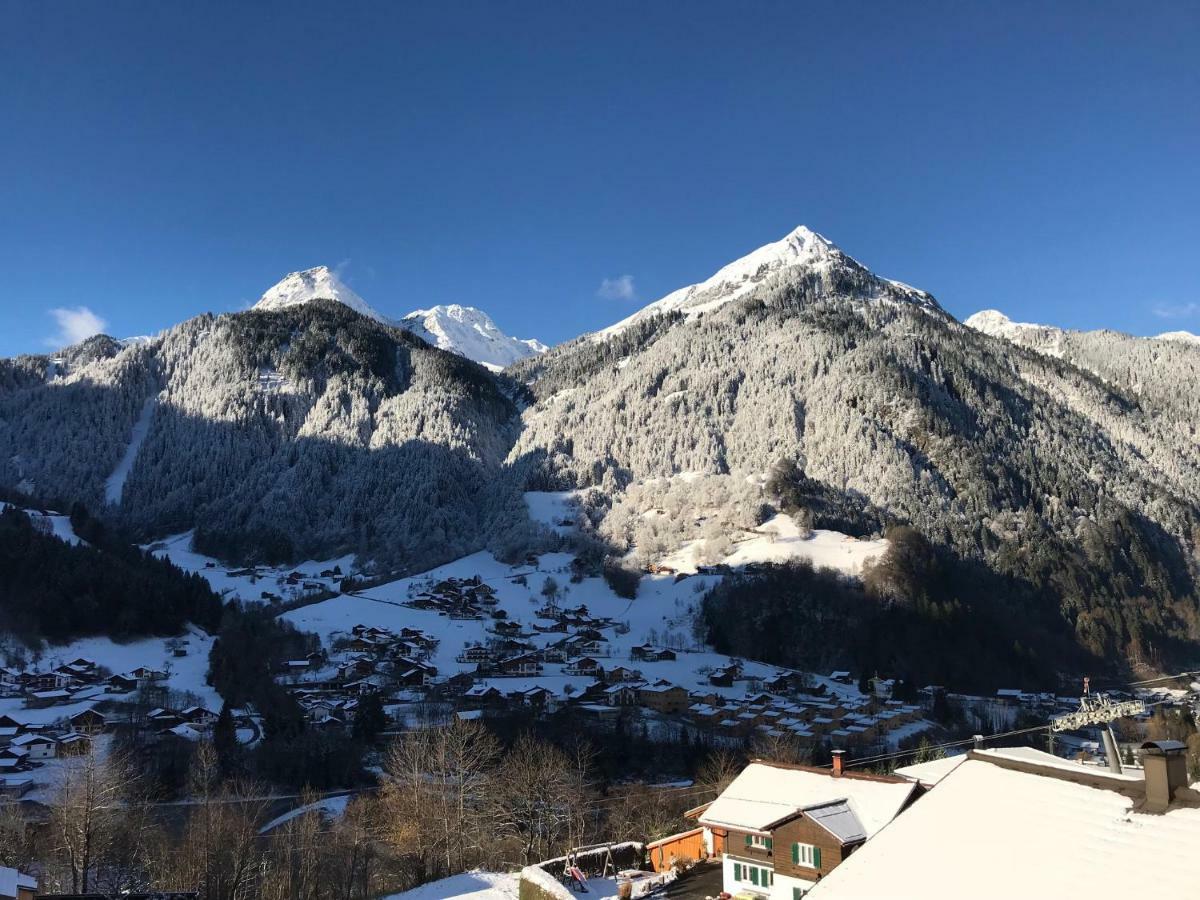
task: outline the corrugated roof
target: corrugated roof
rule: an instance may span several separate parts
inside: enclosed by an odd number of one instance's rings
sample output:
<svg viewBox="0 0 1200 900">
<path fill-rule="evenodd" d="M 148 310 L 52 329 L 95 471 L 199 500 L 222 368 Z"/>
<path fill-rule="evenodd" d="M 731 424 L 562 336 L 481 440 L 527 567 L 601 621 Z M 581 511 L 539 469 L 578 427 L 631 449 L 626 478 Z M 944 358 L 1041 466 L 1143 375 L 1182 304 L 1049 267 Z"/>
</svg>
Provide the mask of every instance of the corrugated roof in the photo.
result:
<svg viewBox="0 0 1200 900">
<path fill-rule="evenodd" d="M 803 814 L 827 830 L 845 844 L 860 842 L 866 839 L 867 835 L 862 823 L 846 801 L 836 801 L 836 802 L 804 808 Z"/>
</svg>

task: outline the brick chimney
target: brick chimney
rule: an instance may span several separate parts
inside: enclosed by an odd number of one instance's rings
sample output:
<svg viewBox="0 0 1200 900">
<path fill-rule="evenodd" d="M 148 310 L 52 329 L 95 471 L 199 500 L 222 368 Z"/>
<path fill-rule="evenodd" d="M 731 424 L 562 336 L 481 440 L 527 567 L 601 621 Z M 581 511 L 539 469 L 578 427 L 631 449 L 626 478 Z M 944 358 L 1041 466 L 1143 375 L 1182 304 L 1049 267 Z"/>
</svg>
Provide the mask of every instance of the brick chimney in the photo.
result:
<svg viewBox="0 0 1200 900">
<path fill-rule="evenodd" d="M 843 762 L 844 750 L 837 749 L 832 751 L 832 771 L 833 777 L 841 777 L 843 773 Z"/>
<path fill-rule="evenodd" d="M 1162 813 L 1168 809 L 1178 789 L 1188 787 L 1186 745 L 1177 740 L 1146 741 L 1141 747 L 1146 796 L 1143 808 L 1145 812 Z"/>
</svg>

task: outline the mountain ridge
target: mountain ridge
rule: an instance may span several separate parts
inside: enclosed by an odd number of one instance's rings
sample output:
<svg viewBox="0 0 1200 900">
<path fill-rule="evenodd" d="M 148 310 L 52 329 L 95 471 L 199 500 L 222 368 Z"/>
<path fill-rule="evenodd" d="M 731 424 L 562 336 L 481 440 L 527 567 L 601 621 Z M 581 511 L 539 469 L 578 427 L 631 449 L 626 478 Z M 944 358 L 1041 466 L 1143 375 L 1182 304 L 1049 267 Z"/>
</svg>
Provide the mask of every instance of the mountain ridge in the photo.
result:
<svg viewBox="0 0 1200 900">
<path fill-rule="evenodd" d="M 487 313 L 477 308 L 457 304 L 441 305 L 412 311 L 397 319 L 386 316 L 371 306 L 326 265 L 290 273 L 266 291 L 251 308 L 259 311 L 276 312 L 321 299 L 332 300 L 384 325 L 406 329 L 436 347 L 465 357 L 496 371 L 528 355 L 545 352 L 547 346 L 534 339 L 519 340 L 502 332 Z"/>
</svg>

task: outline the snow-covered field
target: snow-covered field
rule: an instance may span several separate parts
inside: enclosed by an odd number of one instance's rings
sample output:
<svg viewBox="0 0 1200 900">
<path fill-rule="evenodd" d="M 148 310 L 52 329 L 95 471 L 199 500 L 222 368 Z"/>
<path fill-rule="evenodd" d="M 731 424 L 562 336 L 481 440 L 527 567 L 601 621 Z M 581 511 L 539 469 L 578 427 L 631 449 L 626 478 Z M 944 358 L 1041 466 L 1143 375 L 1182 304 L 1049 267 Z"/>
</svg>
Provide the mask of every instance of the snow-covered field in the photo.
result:
<svg viewBox="0 0 1200 900">
<path fill-rule="evenodd" d="M 518 897 L 519 881 L 517 874 L 482 872 L 477 871 L 460 874 L 426 884 L 414 889 L 384 898 L 384 900 L 450 900 L 450 898 L 462 898 L 462 900 L 514 900 Z"/>
<path fill-rule="evenodd" d="M 616 596 L 602 578 L 586 578 L 577 583 L 570 583 L 570 554 L 544 554 L 535 569 L 529 566 L 509 567 L 487 553 L 478 553 L 422 574 L 350 595 L 344 595 L 284 613 L 283 618 L 300 628 L 319 634 L 327 646 L 340 636 L 347 635 L 355 624 L 368 624 L 395 630 L 406 627 L 418 628 L 441 641 L 430 661 L 442 675 L 475 670 L 475 664 L 456 661 L 464 646 L 493 638 L 488 620 L 454 620 L 433 610 L 413 609 L 402 604 L 423 587 L 446 578 L 468 578 L 478 575 L 496 590 L 498 607 L 507 611 L 509 619 L 531 626 L 535 620 L 534 611 L 546 601 L 541 592 L 548 577 L 560 586 L 560 607 L 587 605 L 590 615 L 609 618 L 629 628 L 623 635 L 611 628 L 605 633 L 610 645 L 607 665 L 626 664 L 641 671 L 648 680 L 663 678 L 689 687 L 707 682 L 707 671 L 728 661 L 726 657 L 696 646 L 692 630 L 692 615 L 704 591 L 717 580 L 716 576 L 693 576 L 677 581 L 671 576 L 644 576 L 637 599 L 631 601 Z M 582 689 L 592 679 L 564 674 L 561 665 L 546 664 L 542 676 L 492 679 L 508 693 L 523 687 L 544 686 L 559 693 L 566 683 Z M 631 662 L 630 649 L 646 642 L 691 648 L 673 661 Z M 540 648 L 559 640 L 562 634 L 531 634 L 524 638 Z M 747 673 L 767 676 L 777 671 L 776 667 L 748 662 Z M 744 694 L 744 687 L 712 689 L 732 697 Z M 528 584 L 520 585 L 514 578 L 523 574 Z"/>
<path fill-rule="evenodd" d="M 232 567 L 192 549 L 192 531 L 167 537 L 146 547 L 157 556 L 167 559 L 184 570 L 202 575 L 214 590 L 225 599 L 239 599 L 247 603 L 266 603 L 263 592 L 274 594 L 285 600 L 295 599 L 316 590 L 305 585 L 315 585 L 324 590 L 337 590 L 343 577 L 357 573 L 352 554 L 328 560 L 308 560 L 289 567 L 275 567 L 259 566 L 244 568 Z M 303 576 L 296 584 L 288 584 L 288 575 L 296 571 Z M 321 572 L 330 572 L 340 568 L 341 575 L 323 576 Z"/>
<path fill-rule="evenodd" d="M 866 562 L 879 557 L 887 550 L 887 539 L 859 539 L 836 531 L 816 529 L 805 534 L 788 514 L 778 514 L 755 530 L 752 537 L 735 542 L 734 551 L 721 561 L 725 566 L 740 567 L 757 563 L 779 563 L 791 560 L 809 560 L 816 568 L 831 568 L 850 575 L 860 575 Z M 699 568 L 703 541 L 695 540 L 687 543 L 677 552 L 665 558 L 662 564 L 681 572 L 695 572 Z"/>
</svg>

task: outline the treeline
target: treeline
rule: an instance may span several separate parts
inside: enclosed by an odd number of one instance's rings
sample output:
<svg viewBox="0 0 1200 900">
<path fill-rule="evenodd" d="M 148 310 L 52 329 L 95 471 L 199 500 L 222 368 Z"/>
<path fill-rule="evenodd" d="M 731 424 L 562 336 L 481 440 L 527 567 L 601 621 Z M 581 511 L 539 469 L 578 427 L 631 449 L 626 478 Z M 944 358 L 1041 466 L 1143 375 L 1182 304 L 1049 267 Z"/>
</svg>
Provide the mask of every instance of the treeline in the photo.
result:
<svg viewBox="0 0 1200 900">
<path fill-rule="evenodd" d="M 898 676 L 911 685 L 940 684 L 954 689 L 987 691 L 1002 686 L 1056 688 L 1058 672 L 1090 667 L 1099 672 L 1106 665 L 1080 651 L 1068 622 L 1030 585 L 996 574 L 981 564 L 962 560 L 930 544 L 912 528 L 889 529 L 890 550 L 858 581 L 802 561 L 767 567 L 758 573 L 725 579 L 703 598 L 702 617 L 708 640 L 718 652 L 811 671 L 845 668 L 870 675 Z"/>
<path fill-rule="evenodd" d="M 17 507 L 7 507 L 0 515 L 0 627 L 30 641 L 63 642 L 90 635 L 105 635 L 117 638 L 179 634 L 189 621 L 207 629 L 216 629 L 221 619 L 221 601 L 201 576 L 190 574 L 122 539 L 77 505 L 69 518 L 76 535 L 88 543 L 72 545 L 39 528 L 44 518 L 33 519 Z"/>
<path fill-rule="evenodd" d="M 659 789 L 640 783 L 607 784 L 595 765 L 596 750 L 578 737 L 563 747 L 524 732 L 506 742 L 478 722 L 455 720 L 404 735 L 381 754 L 381 789 L 333 799 L 308 790 L 297 800 L 298 813 L 279 823 L 280 808 L 268 799 L 274 790 L 262 781 L 227 772 L 213 743 L 197 745 L 186 771 L 186 805 L 157 806 L 146 768 L 123 749 L 65 760 L 58 788 L 37 825 L 26 821 L 27 810 L 20 804 L 0 805 L 0 865 L 40 871 L 43 891 L 113 895 L 169 889 L 198 891 L 201 900 L 253 897 L 269 900 L 363 900 L 405 890 L 434 879 L 481 867 L 495 870 L 561 855 L 572 847 L 599 841 L 647 841 L 684 828 L 683 811 L 716 794 L 740 768 L 741 759 L 725 752 L 708 756 L 697 769 L 699 782 L 692 787 Z"/>
</svg>

